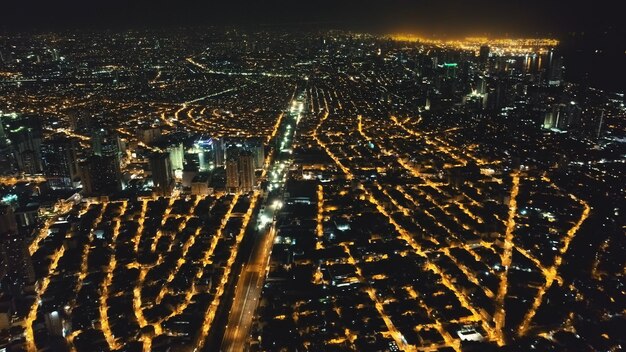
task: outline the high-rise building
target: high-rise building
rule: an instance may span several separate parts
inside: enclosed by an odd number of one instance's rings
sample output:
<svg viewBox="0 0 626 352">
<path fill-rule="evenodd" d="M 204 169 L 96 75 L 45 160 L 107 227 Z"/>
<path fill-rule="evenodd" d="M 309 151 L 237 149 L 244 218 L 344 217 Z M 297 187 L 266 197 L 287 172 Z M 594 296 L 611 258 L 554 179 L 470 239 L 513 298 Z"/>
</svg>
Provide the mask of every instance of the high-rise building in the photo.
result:
<svg viewBox="0 0 626 352">
<path fill-rule="evenodd" d="M 36 174 L 42 171 L 41 151 L 42 135 L 42 131 L 41 124 L 38 118 L 31 116 L 24 116 L 14 115 L 1 119 L 4 126 L 4 131 L 11 142 L 12 147 L 18 170 L 27 174 Z"/>
<path fill-rule="evenodd" d="M 206 173 L 198 173 L 193 179 L 191 185 L 191 194 L 196 195 L 208 195 L 212 193 L 212 189 L 210 187 L 209 189 L 210 174 Z"/>
<path fill-rule="evenodd" d="M 98 124 L 96 116 L 95 116 L 88 111 L 78 108 L 74 108 L 67 111 L 69 119 L 70 128 L 75 131 L 92 135 L 98 130 L 97 125 Z"/>
<path fill-rule="evenodd" d="M 49 50 L 51 55 L 52 60 L 54 61 L 58 61 L 62 58 L 61 57 L 60 53 L 58 49 L 54 48 Z"/>
<path fill-rule="evenodd" d="M 566 131 L 575 125 L 579 123 L 580 119 L 581 111 L 580 107 L 573 101 L 569 103 L 563 103 L 558 106 L 558 112 L 554 127 L 560 130 Z"/>
<path fill-rule="evenodd" d="M 77 153 L 79 148 L 79 144 L 77 140 L 60 135 L 56 135 L 43 144 L 41 153 L 44 167 L 44 173 L 52 189 L 69 189 L 73 188 L 73 182 L 79 178 L 78 161 Z"/>
<path fill-rule="evenodd" d="M 458 67 L 458 63 L 444 63 L 443 66 L 445 73 L 445 77 L 449 79 L 456 78 L 457 76 Z"/>
<path fill-rule="evenodd" d="M 101 156 L 102 154 L 102 144 L 105 137 L 106 131 L 103 129 L 97 129 L 91 133 L 91 139 L 90 139 L 92 151 L 92 154 Z"/>
<path fill-rule="evenodd" d="M 88 195 L 108 195 L 119 191 L 122 189 L 121 184 L 119 163 L 115 157 L 116 156 L 103 156 L 93 155 L 80 164 L 81 179 L 84 192 Z"/>
<path fill-rule="evenodd" d="M 482 76 L 478 76 L 478 78 L 476 86 L 476 93 L 480 95 L 483 95 L 487 93 L 487 81 L 486 77 Z"/>
<path fill-rule="evenodd" d="M 243 192 L 248 192 L 252 191 L 255 185 L 255 161 L 254 156 L 252 152 L 246 150 L 240 153 L 238 162 L 240 178 L 239 185 L 239 190 Z"/>
<path fill-rule="evenodd" d="M 479 52 L 479 59 L 482 64 L 487 64 L 489 59 L 490 51 L 490 47 L 486 45 L 484 45 L 480 47 Z"/>
<path fill-rule="evenodd" d="M 219 159 L 224 158 L 229 159 L 232 153 L 240 153 L 243 149 L 251 152 L 253 156 L 254 168 L 257 169 L 261 169 L 265 162 L 265 149 L 264 140 L 260 138 L 252 138 L 231 137 L 227 138 L 213 139 L 213 146 L 216 158 L 216 166 L 220 166 Z M 280 140 L 276 138 L 277 148 L 280 144 Z"/>
<path fill-rule="evenodd" d="M 173 170 L 183 170 L 184 164 L 184 149 L 182 143 L 178 143 L 170 146 L 167 149 L 169 155 L 171 166 Z"/>
<path fill-rule="evenodd" d="M 101 160 L 106 163 L 106 178 L 111 180 L 110 171 L 115 170 L 116 185 L 114 188 L 112 183 L 104 179 L 103 178 L 101 186 L 113 192 L 121 189 L 122 184 L 121 163 L 123 151 L 124 150 L 122 142 L 118 134 L 115 132 L 108 131 L 101 128 L 92 132 L 91 145 L 92 143 L 92 155 L 103 158 Z"/>
<path fill-rule="evenodd" d="M 118 134 L 107 131 L 103 129 L 99 129 L 91 133 L 91 138 L 92 154 L 94 155 L 108 157 L 115 157 L 118 163 L 120 162 L 122 154 L 122 146 L 121 141 Z"/>
<path fill-rule="evenodd" d="M 3 116 L 0 116 L 0 174 L 8 174 L 13 172 L 13 162 L 14 158 L 13 153 L 11 149 L 11 142 L 7 137 L 4 131 L 4 127 L 1 120 Z"/>
<path fill-rule="evenodd" d="M 20 171 L 26 174 L 36 174 L 40 173 L 42 169 L 41 162 L 40 153 L 34 151 L 29 149 L 30 150 L 25 150 L 19 153 L 19 155 L 17 158 L 19 167 L 18 167 Z"/>
<path fill-rule="evenodd" d="M 201 171 L 205 171 L 210 169 L 211 167 L 210 157 L 212 152 L 201 149 L 198 152 L 198 160 L 199 170 Z"/>
<path fill-rule="evenodd" d="M 255 185 L 255 158 L 253 153 L 248 150 L 242 150 L 234 146 L 227 149 L 226 172 L 226 189 L 230 192 L 235 192 L 239 191 L 244 192 L 248 192 L 253 190 Z"/>
<path fill-rule="evenodd" d="M 237 192 L 239 188 L 239 171 L 238 160 L 233 157 L 226 160 L 226 188 L 228 192 Z"/>
<path fill-rule="evenodd" d="M 139 140 L 146 144 L 150 144 L 157 140 L 161 137 L 161 129 L 158 127 L 142 127 L 144 128 L 140 128 L 137 132 L 137 136 Z"/>
<path fill-rule="evenodd" d="M 4 65 L 8 65 L 14 62 L 14 53 L 8 50 L 4 51 L 0 51 L 0 63 L 2 63 Z"/>
<path fill-rule="evenodd" d="M 3 204 L 0 207 L 0 236 L 2 260 L 4 266 L 3 270 L 5 274 L 3 279 L 12 293 L 19 294 L 24 287 L 34 283 L 35 279 L 34 271 L 26 239 L 18 233 L 18 226 L 15 215 L 11 206 Z"/>
<path fill-rule="evenodd" d="M 18 232 L 21 234 L 31 234 L 35 229 L 38 224 L 39 220 L 39 213 L 40 207 L 39 203 L 34 202 L 30 202 L 22 206 L 16 207 L 14 212 L 18 226 Z"/>
<path fill-rule="evenodd" d="M 258 139 L 251 142 L 250 143 L 249 147 L 253 154 L 254 158 L 254 165 L 255 169 L 262 169 L 265 161 L 265 152 L 264 145 L 262 140 Z"/>
<path fill-rule="evenodd" d="M 153 192 L 158 195 L 163 196 L 168 196 L 171 194 L 174 184 L 174 176 L 169 153 L 154 153 L 150 158 L 150 164 L 152 173 L 153 187 Z"/>
<path fill-rule="evenodd" d="M 557 128 L 558 124 L 559 114 L 559 112 L 556 106 L 553 106 L 548 108 L 544 115 L 543 123 L 542 127 L 545 129 L 550 129 Z"/>
<path fill-rule="evenodd" d="M 200 171 L 206 171 L 211 170 L 215 163 L 215 156 L 214 158 L 215 150 L 215 140 L 211 138 L 201 138 L 194 143 L 194 151 L 198 156 L 198 167 Z"/>
<path fill-rule="evenodd" d="M 215 161 L 215 165 L 218 167 L 224 166 L 224 142 L 223 138 L 216 138 L 218 139 L 214 139 L 214 144 L 213 142 L 214 147 Z"/>
<path fill-rule="evenodd" d="M 2 122 L 3 117 L 4 116 L 0 115 L 0 143 L 6 143 L 8 142 L 7 137 L 5 131 L 4 125 Z"/>
<path fill-rule="evenodd" d="M 548 85 L 553 86 L 560 86 L 562 82 L 563 70 L 563 59 L 560 53 L 554 49 L 551 49 L 548 55 L 547 77 L 547 81 Z"/>
<path fill-rule="evenodd" d="M 0 204 L 0 234 L 13 233 L 17 233 L 18 227 L 12 207 L 6 204 Z"/>
</svg>

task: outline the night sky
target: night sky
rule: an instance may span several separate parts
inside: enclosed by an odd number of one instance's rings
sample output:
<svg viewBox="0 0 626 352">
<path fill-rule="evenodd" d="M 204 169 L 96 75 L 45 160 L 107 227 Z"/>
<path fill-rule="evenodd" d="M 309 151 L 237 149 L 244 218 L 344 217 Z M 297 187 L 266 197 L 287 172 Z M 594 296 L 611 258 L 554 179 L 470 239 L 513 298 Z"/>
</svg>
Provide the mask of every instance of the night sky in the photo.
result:
<svg viewBox="0 0 626 352">
<path fill-rule="evenodd" d="M 314 1 L 292 0 L 258 0 L 200 1 L 182 0 L 176 1 L 154 0 L 57 0 L 21 0 L 17 1 L 5 1 L 0 12 L 1 25 L 5 30 L 31 28 L 52 28 L 136 26 L 205 25 L 241 24 L 268 25 L 302 23 L 331 27 L 351 27 L 357 29 L 383 30 L 411 29 L 440 34 L 478 34 L 487 33 L 510 34 L 534 34 L 555 33 L 617 26 L 620 22 L 619 1 L 611 0 L 582 1 L 516 0 L 509 1 L 481 0 L 466 1 L 462 0 L 318 0 Z"/>
</svg>

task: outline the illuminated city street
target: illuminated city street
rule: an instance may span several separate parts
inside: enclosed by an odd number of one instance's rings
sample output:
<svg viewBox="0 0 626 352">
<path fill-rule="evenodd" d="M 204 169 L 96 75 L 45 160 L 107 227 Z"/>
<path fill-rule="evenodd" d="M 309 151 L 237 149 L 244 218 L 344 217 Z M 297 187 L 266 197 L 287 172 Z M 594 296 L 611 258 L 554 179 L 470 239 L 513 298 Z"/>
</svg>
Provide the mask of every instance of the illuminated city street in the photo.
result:
<svg viewBox="0 0 626 352">
<path fill-rule="evenodd" d="M 222 351 L 241 351 L 245 349 L 250 333 L 249 333 L 264 282 L 268 269 L 269 261 L 276 232 L 275 214 L 284 200 L 281 196 L 277 198 L 269 195 L 280 194 L 285 182 L 286 172 L 291 163 L 291 155 L 290 151 L 296 131 L 302 112 L 301 102 L 294 99 L 289 107 L 289 111 L 281 125 L 277 125 L 277 130 L 284 133 L 276 135 L 281 146 L 275 152 L 277 156 L 270 157 L 267 188 L 264 194 L 263 209 L 258 216 L 258 227 L 252 251 L 248 259 L 242 264 L 242 268 L 233 297 L 232 307 L 230 311 L 222 345 Z"/>
</svg>

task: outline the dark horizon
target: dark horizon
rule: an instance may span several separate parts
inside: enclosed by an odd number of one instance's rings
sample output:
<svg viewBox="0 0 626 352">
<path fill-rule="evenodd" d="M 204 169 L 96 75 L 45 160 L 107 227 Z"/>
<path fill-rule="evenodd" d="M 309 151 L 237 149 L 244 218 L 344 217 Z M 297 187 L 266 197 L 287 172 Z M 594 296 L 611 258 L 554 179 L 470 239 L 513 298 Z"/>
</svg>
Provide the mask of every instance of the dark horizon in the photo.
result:
<svg viewBox="0 0 626 352">
<path fill-rule="evenodd" d="M 249 0 L 237 0 L 216 3 L 185 0 L 174 3 L 164 0 L 150 1 L 146 0 L 126 1 L 121 0 L 84 2 L 75 0 L 65 0 L 52 2 L 36 1 L 11 3 L 3 5 L 0 29 L 7 31 L 17 31 L 34 29 L 51 30 L 82 28 L 156 28 L 174 26 L 219 25 L 275 25 L 304 24 L 325 29 L 329 28 L 352 29 L 371 31 L 404 31 L 419 32 L 425 35 L 471 35 L 488 34 L 502 36 L 564 35 L 569 32 L 596 30 L 612 30 L 625 28 L 620 22 L 618 5 L 606 0 L 595 1 L 591 7 L 588 2 L 577 1 L 573 2 L 555 1 L 547 3 L 536 0 L 524 1 L 507 1 L 477 0 L 470 3 L 458 0 L 440 1 L 427 0 L 423 1 L 395 0 L 384 1 L 362 0 L 347 0 L 339 1 L 323 0 L 310 3 L 286 0 L 253 1 Z"/>
</svg>

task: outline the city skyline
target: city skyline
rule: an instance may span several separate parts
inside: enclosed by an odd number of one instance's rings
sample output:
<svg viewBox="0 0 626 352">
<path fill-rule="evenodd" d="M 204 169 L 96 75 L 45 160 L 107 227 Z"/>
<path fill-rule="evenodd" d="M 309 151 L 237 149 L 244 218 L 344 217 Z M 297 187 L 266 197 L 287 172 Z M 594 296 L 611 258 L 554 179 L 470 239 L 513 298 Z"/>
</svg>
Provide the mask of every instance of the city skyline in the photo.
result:
<svg viewBox="0 0 626 352">
<path fill-rule="evenodd" d="M 593 19 L 573 27 L 574 17 L 563 18 L 531 32 L 532 25 L 558 15 L 562 4 L 523 3 L 406 1 L 318 4 L 277 1 L 261 4 L 238 0 L 228 4 L 138 3 L 124 7 L 115 2 L 85 4 L 70 1 L 32 9 L 31 20 L 53 17 L 39 29 L 7 30 L 0 34 L 0 342 L 0 352 L 388 351 L 469 352 L 510 351 L 617 351 L 624 345 L 625 190 L 626 178 L 626 99 L 620 63 L 625 57 L 617 28 L 605 31 Z M 243 4 L 247 11 L 212 24 L 206 22 Z M 430 31 L 401 25 L 422 18 Z M 341 29 L 331 24 L 348 13 L 355 15 Z M 476 23 L 492 28 L 488 34 L 467 30 Z M 586 8 L 571 4 L 573 17 Z M 505 26 L 530 30 L 511 34 Z M 16 4 L 11 11 L 30 13 Z M 596 33 L 583 32 L 591 24 Z"/>
</svg>

